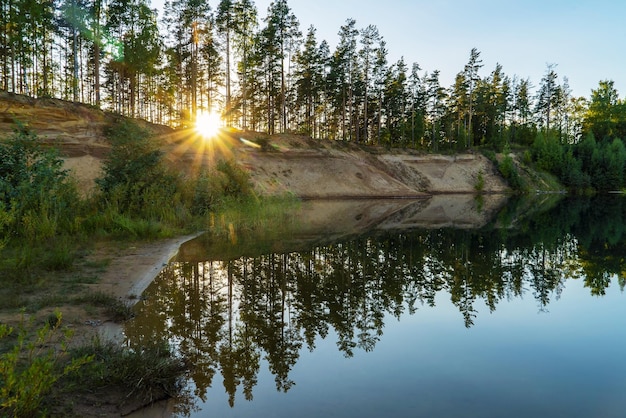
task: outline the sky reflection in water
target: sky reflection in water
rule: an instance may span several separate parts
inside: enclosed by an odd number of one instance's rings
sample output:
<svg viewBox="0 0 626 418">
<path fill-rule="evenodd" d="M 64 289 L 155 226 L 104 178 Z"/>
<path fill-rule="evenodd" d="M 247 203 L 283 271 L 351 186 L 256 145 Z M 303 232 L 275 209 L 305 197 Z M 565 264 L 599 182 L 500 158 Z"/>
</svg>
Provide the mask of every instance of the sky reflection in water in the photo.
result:
<svg viewBox="0 0 626 418">
<path fill-rule="evenodd" d="M 191 385 L 196 392 L 194 417 L 376 417 L 385 416 L 446 417 L 557 416 L 572 417 L 622 417 L 626 408 L 626 372 L 624 328 L 626 308 L 622 287 L 626 202 L 619 198 L 608 201 L 569 200 L 525 219 L 513 229 L 502 222 L 521 209 L 508 205 L 493 223 L 478 230 L 445 229 L 371 233 L 288 252 L 251 254 L 220 260 L 216 253 L 219 243 L 201 243 L 213 261 L 187 260 L 170 264 L 147 291 L 136 320 L 126 326 L 129 344 L 140 346 L 148 341 L 170 340 L 182 354 L 196 362 Z M 202 250 L 185 251 L 181 254 L 202 254 Z M 237 244 L 246 247 L 246 236 Z"/>
</svg>

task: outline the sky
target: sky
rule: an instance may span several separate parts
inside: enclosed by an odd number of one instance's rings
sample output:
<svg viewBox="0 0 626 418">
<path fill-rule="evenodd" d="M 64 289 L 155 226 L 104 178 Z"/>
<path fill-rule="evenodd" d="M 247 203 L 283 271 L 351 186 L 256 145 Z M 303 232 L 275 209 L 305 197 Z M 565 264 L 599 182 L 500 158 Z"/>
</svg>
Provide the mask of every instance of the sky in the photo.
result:
<svg viewBox="0 0 626 418">
<path fill-rule="evenodd" d="M 560 83 L 567 76 L 573 95 L 588 97 L 601 80 L 613 80 L 621 98 L 626 96 L 626 0 L 362 0 L 288 0 L 288 4 L 299 21 L 301 33 L 305 34 L 311 24 L 317 28 L 317 41 L 326 40 L 333 51 L 338 41 L 338 32 L 349 17 L 355 19 L 357 28 L 361 29 L 371 24 L 377 27 L 387 44 L 389 64 L 403 57 L 410 70 L 413 63 L 418 63 L 423 70 L 429 72 L 440 70 L 440 85 L 448 87 L 453 84 L 455 75 L 463 69 L 469 58 L 471 49 L 477 47 L 484 65 L 479 72 L 480 77 L 488 77 L 499 62 L 507 76 L 530 80 L 533 86 L 537 87 L 549 64 L 555 64 Z M 260 20 L 265 17 L 271 0 L 255 0 Z M 218 0 L 210 0 L 210 6 L 215 10 Z"/>
</svg>

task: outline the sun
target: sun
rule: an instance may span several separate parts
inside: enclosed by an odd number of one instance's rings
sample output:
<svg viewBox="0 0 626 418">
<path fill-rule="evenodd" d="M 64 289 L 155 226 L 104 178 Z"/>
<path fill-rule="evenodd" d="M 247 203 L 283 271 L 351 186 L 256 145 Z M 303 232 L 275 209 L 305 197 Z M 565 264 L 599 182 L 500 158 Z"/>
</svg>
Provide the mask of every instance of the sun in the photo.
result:
<svg viewBox="0 0 626 418">
<path fill-rule="evenodd" d="M 210 138 L 216 136 L 219 130 L 221 125 L 221 121 L 220 117 L 217 113 L 211 112 L 199 111 L 197 114 L 195 126 L 196 131 L 204 138 Z"/>
</svg>

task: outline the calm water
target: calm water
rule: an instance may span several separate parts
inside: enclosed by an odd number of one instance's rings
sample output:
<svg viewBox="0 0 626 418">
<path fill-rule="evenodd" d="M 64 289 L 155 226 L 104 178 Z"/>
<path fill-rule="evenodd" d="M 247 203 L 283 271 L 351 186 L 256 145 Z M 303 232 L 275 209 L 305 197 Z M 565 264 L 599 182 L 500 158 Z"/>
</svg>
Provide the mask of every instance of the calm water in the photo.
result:
<svg viewBox="0 0 626 418">
<path fill-rule="evenodd" d="M 287 232 L 241 232 L 213 240 L 203 236 L 182 246 L 179 258 L 164 268 L 137 307 L 138 316 L 124 329 L 129 345 L 138 346 L 156 341 L 167 341 L 194 365 L 187 381 L 187 398 L 172 406 L 180 416 L 213 417 L 626 417 L 626 260 L 626 200 L 620 197 L 534 202 L 477 201 L 447 196 L 439 201 L 323 203 L 334 208 L 304 207 L 301 223 L 285 221 Z"/>
</svg>

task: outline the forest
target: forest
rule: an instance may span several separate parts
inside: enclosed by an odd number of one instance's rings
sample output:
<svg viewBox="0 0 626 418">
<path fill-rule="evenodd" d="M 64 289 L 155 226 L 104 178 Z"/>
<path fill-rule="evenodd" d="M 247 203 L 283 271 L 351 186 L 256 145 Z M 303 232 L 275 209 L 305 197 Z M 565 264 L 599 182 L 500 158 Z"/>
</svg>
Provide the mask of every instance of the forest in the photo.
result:
<svg viewBox="0 0 626 418">
<path fill-rule="evenodd" d="M 270 134 L 290 132 L 323 139 L 396 147 L 411 147 L 436 152 L 455 152 L 483 146 L 500 152 L 519 145 L 530 149 L 525 159 L 557 175 L 571 189 L 615 190 L 624 187 L 626 152 L 622 141 L 626 136 L 626 105 L 610 80 L 601 80 L 589 98 L 573 96 L 566 76 L 559 76 L 556 64 L 549 64 L 537 86 L 528 78 L 507 75 L 499 64 L 489 72 L 483 68 L 480 50 L 472 48 L 466 64 L 457 74 L 452 86 L 441 86 L 438 70 L 426 71 L 417 63 L 389 62 L 386 42 L 373 23 L 361 28 L 352 18 L 338 29 L 338 42 L 333 51 L 326 40 L 318 40 L 314 25 L 303 31 L 287 0 L 274 0 L 263 17 L 252 0 L 172 0 L 165 3 L 162 16 L 145 0 L 0 0 L 0 89 L 35 97 L 50 97 L 85 103 L 125 115 L 175 127 L 190 127 L 199 112 L 219 112 L 225 125 Z"/>
</svg>

